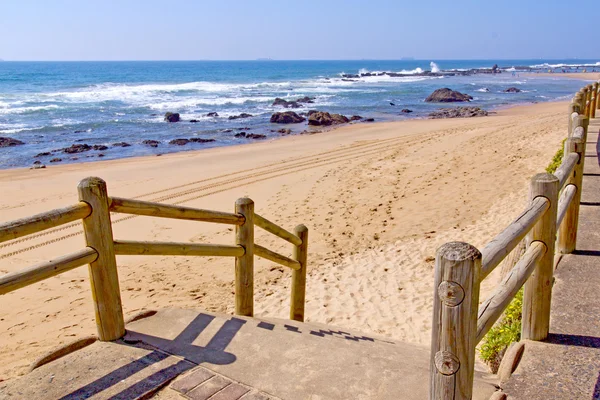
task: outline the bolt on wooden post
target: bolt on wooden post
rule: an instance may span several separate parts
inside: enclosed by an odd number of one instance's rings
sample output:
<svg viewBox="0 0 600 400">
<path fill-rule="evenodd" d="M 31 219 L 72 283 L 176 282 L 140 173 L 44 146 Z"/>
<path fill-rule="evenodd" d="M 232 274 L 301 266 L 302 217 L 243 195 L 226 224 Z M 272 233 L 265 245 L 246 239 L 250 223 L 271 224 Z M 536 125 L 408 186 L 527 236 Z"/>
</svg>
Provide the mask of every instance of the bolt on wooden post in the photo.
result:
<svg viewBox="0 0 600 400">
<path fill-rule="evenodd" d="M 299 262 L 302 267 L 298 270 L 292 270 L 292 276 L 291 298 L 290 309 L 290 319 L 302 322 L 304 323 L 305 311 L 306 282 L 308 247 L 308 228 L 303 225 L 297 225 L 294 230 L 294 234 L 299 237 L 302 241 L 301 245 L 294 246 L 293 255 L 293 259 Z"/>
<path fill-rule="evenodd" d="M 585 157 L 586 137 L 584 128 L 580 126 L 575 128 L 573 136 L 567 139 L 565 143 L 565 156 L 572 153 L 578 154 L 579 158 L 577 163 L 574 168 L 573 172 L 564 185 L 574 184 L 577 189 L 560 227 L 558 229 L 557 252 L 564 254 L 572 253 L 576 248 L 580 204 Z"/>
<path fill-rule="evenodd" d="M 451 242 L 440 247 L 437 252 L 435 269 L 431 356 L 430 363 L 430 400 L 463 399 L 471 399 L 473 386 L 474 367 L 480 280 L 480 274 L 482 255 L 475 247 L 463 242 Z"/>
<path fill-rule="evenodd" d="M 559 180 L 553 174 L 542 173 L 534 176 L 531 181 L 530 196 L 531 200 L 541 196 L 547 198 L 550 204 L 548 209 L 527 236 L 527 247 L 536 240 L 545 244 L 547 250 L 537 263 L 534 271 L 524 286 L 522 325 L 522 339 L 543 340 L 547 338 L 549 332 L 550 310 L 553 279 L 555 241 L 556 237 L 556 227 Z"/>
<path fill-rule="evenodd" d="M 113 239 L 112 227 L 110 217 L 106 183 L 101 178 L 90 177 L 81 181 L 78 186 L 79 199 L 89 204 L 93 212 L 87 217 L 83 219 L 83 226 L 87 245 L 97 251 L 99 257 L 89 265 L 89 272 L 95 311 L 98 336 L 101 341 L 112 341 L 120 338 L 125 334 L 124 322 Z"/>
<path fill-rule="evenodd" d="M 254 260 L 254 202 L 248 198 L 239 198 L 235 204 L 235 212 L 244 216 L 245 220 L 243 224 L 236 226 L 236 244 L 242 246 L 245 250 L 245 255 L 235 258 L 235 314 L 245 316 L 253 316 L 253 303 L 254 287 L 253 282 Z"/>
</svg>

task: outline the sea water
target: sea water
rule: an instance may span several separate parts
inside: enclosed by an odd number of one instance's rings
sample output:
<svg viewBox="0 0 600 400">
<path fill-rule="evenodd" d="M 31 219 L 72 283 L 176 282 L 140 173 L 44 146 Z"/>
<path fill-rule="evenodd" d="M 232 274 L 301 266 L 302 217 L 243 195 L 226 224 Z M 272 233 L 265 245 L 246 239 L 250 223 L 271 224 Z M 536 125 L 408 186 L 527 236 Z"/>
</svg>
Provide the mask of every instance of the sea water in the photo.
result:
<svg viewBox="0 0 600 400">
<path fill-rule="evenodd" d="M 268 122 L 274 112 L 287 110 L 271 105 L 276 97 L 292 100 L 306 96 L 314 98 L 314 103 L 293 111 L 301 113 L 312 109 L 385 121 L 422 118 L 443 105 L 423 102 L 434 89 L 446 87 L 474 96 L 470 105 L 490 110 L 510 105 L 569 99 L 582 85 L 581 81 L 561 77 L 561 70 L 600 70 L 598 60 L 490 60 L 314 61 L 262 61 L 84 62 L 0 62 L 0 136 L 21 140 L 25 145 L 0 148 L 0 168 L 26 167 L 38 160 L 47 165 L 51 158 L 62 158 L 61 163 L 89 161 L 165 153 L 247 143 L 248 139 L 234 137 L 241 131 L 265 135 L 269 138 L 279 137 L 282 126 Z M 508 69 L 500 74 L 478 74 L 466 76 L 428 77 L 417 75 L 425 71 L 439 72 L 491 67 L 495 64 Z M 90 145 L 106 145 L 107 149 L 68 155 L 56 150 L 83 143 Z M 369 71 L 402 72 L 407 77 L 371 76 L 348 80 L 341 75 Z M 207 143 L 189 143 L 183 146 L 168 144 L 171 139 L 192 138 L 215 139 Z M 522 72 L 531 67 L 536 71 L 557 71 L 552 77 L 531 77 Z M 177 123 L 164 122 L 165 112 L 181 113 L 181 121 Z M 307 128 L 306 123 L 287 126 L 296 134 Z M 252 114 L 250 118 L 232 120 L 228 118 L 242 113 Z M 145 140 L 159 141 L 157 148 L 141 144 Z M 519 87 L 521 93 L 503 93 L 509 87 Z M 116 142 L 128 142 L 130 147 L 114 147 Z M 219 117 L 207 117 L 208 112 L 217 112 Z M 413 113 L 402 113 L 401 109 L 411 109 Z M 36 156 L 48 152 L 49 156 Z"/>
</svg>

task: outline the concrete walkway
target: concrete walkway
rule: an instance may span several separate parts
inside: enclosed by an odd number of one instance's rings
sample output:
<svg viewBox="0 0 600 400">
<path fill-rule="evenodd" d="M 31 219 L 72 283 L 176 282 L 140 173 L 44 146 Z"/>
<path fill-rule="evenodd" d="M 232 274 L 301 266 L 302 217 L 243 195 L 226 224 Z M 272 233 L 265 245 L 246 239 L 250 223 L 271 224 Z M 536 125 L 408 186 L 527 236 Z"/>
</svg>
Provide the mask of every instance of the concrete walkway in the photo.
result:
<svg viewBox="0 0 600 400">
<path fill-rule="evenodd" d="M 600 126 L 600 117 L 591 121 L 588 131 L 588 139 L 585 162 L 577 246 L 577 251 L 573 254 L 564 256 L 558 264 L 555 274 L 551 313 L 551 334 L 547 341 L 542 343 L 526 342 L 524 355 L 517 369 L 510 379 L 501 386 L 511 399 L 524 399 L 528 400 L 543 399 L 600 399 L 600 157 L 600 145 L 598 141 Z"/>
<path fill-rule="evenodd" d="M 190 310 L 166 309 L 146 318 L 127 324 L 127 335 L 116 342 L 97 342 L 38 368 L 18 379 L 0 387 L 0 398 L 17 399 L 147 399 L 152 397 L 160 399 L 224 400 L 311 399 L 359 399 L 420 400 L 428 398 L 429 368 L 429 348 L 326 326 L 279 320 L 266 320 L 220 315 Z M 487 400 L 496 389 L 494 381 L 477 372 L 474 399 Z"/>
</svg>

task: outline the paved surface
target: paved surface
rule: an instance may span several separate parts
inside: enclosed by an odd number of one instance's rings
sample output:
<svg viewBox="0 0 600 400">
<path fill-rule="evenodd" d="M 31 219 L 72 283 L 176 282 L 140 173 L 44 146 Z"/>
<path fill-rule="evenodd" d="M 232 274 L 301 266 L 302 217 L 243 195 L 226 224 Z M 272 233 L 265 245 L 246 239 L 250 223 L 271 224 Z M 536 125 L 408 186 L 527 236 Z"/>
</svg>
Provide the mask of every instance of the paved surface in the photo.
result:
<svg viewBox="0 0 600 400">
<path fill-rule="evenodd" d="M 589 127 L 579 224 L 577 251 L 573 254 L 564 256 L 556 268 L 551 313 L 551 335 L 545 343 L 527 342 L 521 363 L 508 382 L 502 385 L 504 391 L 509 395 L 509 399 L 600 399 L 600 166 L 598 137 L 600 128 L 600 118 L 591 122 Z"/>
<path fill-rule="evenodd" d="M 17 399 L 80 399 L 84 398 L 111 399 L 146 399 L 152 397 L 159 399 L 229 400 L 310 399 L 409 399 L 420 400 L 428 398 L 429 366 L 429 348 L 315 324 L 304 324 L 292 321 L 256 319 L 219 315 L 188 310 L 168 309 L 127 325 L 127 334 L 122 340 L 108 343 L 98 342 L 38 368 L 25 376 L 0 386 L 0 398 Z M 487 400 L 495 390 L 494 382 L 477 373 L 474 399 Z"/>
</svg>

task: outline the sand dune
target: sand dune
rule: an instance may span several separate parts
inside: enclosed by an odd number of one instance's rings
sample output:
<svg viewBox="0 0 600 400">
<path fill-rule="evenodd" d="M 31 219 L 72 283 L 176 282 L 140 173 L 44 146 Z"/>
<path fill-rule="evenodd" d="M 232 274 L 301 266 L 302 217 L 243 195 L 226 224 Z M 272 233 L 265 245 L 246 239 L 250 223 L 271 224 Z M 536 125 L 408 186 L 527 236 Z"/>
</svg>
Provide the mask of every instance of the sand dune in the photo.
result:
<svg viewBox="0 0 600 400">
<path fill-rule="evenodd" d="M 309 227 L 309 277 L 307 287 L 307 319 L 379 334 L 418 343 L 429 343 L 433 264 L 430 260 L 438 246 L 447 241 L 464 240 L 481 247 L 519 213 L 525 204 L 529 176 L 544 169 L 566 133 L 566 103 L 549 103 L 509 109 L 490 117 L 459 120 L 423 120 L 350 126 L 317 135 L 288 137 L 275 141 L 164 156 L 51 167 L 45 170 L 20 170 L 0 171 L 0 222 L 76 202 L 76 182 L 91 174 L 107 179 L 111 195 L 219 210 L 231 211 L 236 198 L 248 196 L 255 200 L 257 212 L 289 229 L 301 222 Z M 86 268 L 79 269 L 4 296 L 0 305 L 0 380 L 24 373 L 32 361 L 54 346 L 96 332 Z M 178 257 L 118 257 L 118 262 L 124 309 L 127 316 L 144 309 L 173 306 L 233 312 L 233 259 Z M 234 238 L 231 227 L 169 220 L 113 215 L 115 237 L 122 239 L 232 243 Z M 0 273 L 6 273 L 84 246 L 79 224 L 0 245 Z M 288 317 L 290 271 L 260 259 L 256 265 L 255 295 L 257 315 Z M 291 256 L 290 244 L 257 230 L 257 243 Z M 485 293 L 498 278 L 492 275 L 483 287 Z"/>
</svg>

